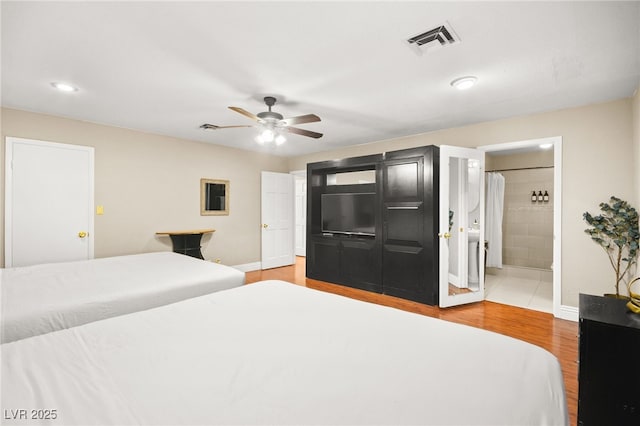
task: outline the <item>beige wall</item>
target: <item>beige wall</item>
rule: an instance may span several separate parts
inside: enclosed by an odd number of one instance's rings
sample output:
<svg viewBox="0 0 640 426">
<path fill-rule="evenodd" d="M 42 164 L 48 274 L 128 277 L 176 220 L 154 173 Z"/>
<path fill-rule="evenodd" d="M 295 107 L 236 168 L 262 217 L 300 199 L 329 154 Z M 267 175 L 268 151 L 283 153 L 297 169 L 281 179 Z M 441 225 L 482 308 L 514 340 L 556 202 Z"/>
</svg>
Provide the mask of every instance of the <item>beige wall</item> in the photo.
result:
<svg viewBox="0 0 640 426">
<path fill-rule="evenodd" d="M 554 167 L 554 162 L 553 149 L 548 150 L 544 150 L 519 154 L 499 155 L 488 153 L 485 157 L 485 170 L 489 171 L 516 168 L 549 167 Z"/>
<path fill-rule="evenodd" d="M 634 141 L 632 131 L 632 99 L 624 99 L 605 103 L 484 123 L 373 143 L 359 146 L 293 158 L 289 162 L 290 171 L 306 168 L 306 163 L 375 153 L 430 144 L 472 147 L 562 135 L 563 140 L 562 257 L 562 305 L 577 306 L 579 293 L 602 294 L 613 290 L 613 271 L 606 256 L 599 247 L 592 243 L 584 232 L 585 224 L 582 217 L 583 212 L 597 210 L 599 202 L 607 200 L 611 194 L 629 200 L 635 200 L 638 185 L 633 182 L 634 170 Z"/>
<path fill-rule="evenodd" d="M 634 181 L 636 184 L 636 199 L 634 204 L 638 210 L 640 207 L 640 85 L 634 95 L 632 103 L 633 129 L 634 151 L 634 168 L 635 172 L 634 177 Z"/>
<path fill-rule="evenodd" d="M 217 231 L 203 240 L 203 253 L 206 259 L 220 258 L 223 264 L 234 265 L 260 261 L 260 171 L 288 172 L 287 162 L 284 158 L 209 144 L 179 139 L 12 109 L 2 109 L 2 178 L 0 204 L 0 212 L 4 213 L 4 168 L 5 136 L 11 136 L 95 147 L 95 204 L 104 206 L 104 215 L 95 217 L 95 257 L 171 250 L 169 237 L 155 237 L 156 231 L 213 228 Z M 230 180 L 230 216 L 200 216 L 199 182 L 202 177 Z M 4 262 L 4 225 L 0 230 L 0 261 Z"/>
</svg>

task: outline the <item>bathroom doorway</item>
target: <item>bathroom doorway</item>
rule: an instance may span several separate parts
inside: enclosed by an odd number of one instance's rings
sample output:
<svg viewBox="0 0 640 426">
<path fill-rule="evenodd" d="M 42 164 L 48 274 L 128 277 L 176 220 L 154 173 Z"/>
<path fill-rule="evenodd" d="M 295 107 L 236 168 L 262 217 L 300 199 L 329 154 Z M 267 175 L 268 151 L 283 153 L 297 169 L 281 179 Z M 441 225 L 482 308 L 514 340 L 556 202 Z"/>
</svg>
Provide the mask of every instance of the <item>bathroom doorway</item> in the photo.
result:
<svg viewBox="0 0 640 426">
<path fill-rule="evenodd" d="M 486 154 L 486 180 L 490 182 L 489 175 L 502 182 L 503 188 L 501 201 L 496 208 L 501 211 L 500 223 L 495 224 L 496 233 L 487 232 L 487 263 L 485 281 L 485 300 L 551 313 L 561 318 L 560 246 L 561 188 L 561 137 L 548 138 L 480 147 Z M 487 222 L 491 214 L 489 210 L 492 203 L 487 200 Z M 487 198 L 491 191 L 487 187 Z"/>
</svg>

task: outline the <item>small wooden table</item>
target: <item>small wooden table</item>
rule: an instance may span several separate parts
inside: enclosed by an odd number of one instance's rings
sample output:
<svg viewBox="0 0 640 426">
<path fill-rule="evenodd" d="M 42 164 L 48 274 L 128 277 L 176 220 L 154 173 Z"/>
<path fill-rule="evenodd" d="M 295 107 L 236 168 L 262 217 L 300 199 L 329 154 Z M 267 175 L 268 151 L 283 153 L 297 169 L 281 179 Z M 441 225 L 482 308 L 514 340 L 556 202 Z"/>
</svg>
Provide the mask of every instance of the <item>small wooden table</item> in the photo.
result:
<svg viewBox="0 0 640 426">
<path fill-rule="evenodd" d="M 201 240 L 203 235 L 207 233 L 211 233 L 215 232 L 215 229 L 200 229 L 198 230 L 172 231 L 160 232 L 156 232 L 156 235 L 167 235 L 171 238 L 174 252 L 201 259 L 204 259 L 201 250 Z"/>
</svg>

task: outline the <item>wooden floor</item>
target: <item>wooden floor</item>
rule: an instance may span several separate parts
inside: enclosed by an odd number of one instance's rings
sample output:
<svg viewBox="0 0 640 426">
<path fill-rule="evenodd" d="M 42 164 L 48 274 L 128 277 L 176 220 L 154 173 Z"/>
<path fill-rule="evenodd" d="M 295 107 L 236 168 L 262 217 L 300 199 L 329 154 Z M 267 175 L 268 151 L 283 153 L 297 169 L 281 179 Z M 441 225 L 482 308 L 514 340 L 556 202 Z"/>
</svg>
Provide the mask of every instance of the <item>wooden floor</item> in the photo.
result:
<svg viewBox="0 0 640 426">
<path fill-rule="evenodd" d="M 261 271 L 246 272 L 246 283 L 253 283 L 261 280 L 274 279 L 286 281 L 316 289 L 424 315 L 488 330 L 529 342 L 545 349 L 554 354 L 560 361 L 562 367 L 571 426 L 577 424 L 577 390 L 578 325 L 574 322 L 554 318 L 551 314 L 486 301 L 457 307 L 443 309 L 393 297 L 305 278 L 305 259 L 297 256 L 295 265 L 291 266 Z"/>
</svg>

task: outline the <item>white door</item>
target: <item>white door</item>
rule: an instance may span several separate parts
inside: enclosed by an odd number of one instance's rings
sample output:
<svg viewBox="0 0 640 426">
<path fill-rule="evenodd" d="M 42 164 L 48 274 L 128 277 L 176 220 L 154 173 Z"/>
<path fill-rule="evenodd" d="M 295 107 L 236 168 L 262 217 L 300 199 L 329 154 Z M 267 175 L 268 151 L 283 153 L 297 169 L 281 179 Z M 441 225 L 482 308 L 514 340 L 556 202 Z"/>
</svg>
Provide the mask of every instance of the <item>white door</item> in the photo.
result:
<svg viewBox="0 0 640 426">
<path fill-rule="evenodd" d="M 294 186 L 293 175 L 282 173 L 266 172 L 262 171 L 261 207 L 262 221 L 262 269 L 267 269 L 282 266 L 294 264 L 294 209 L 293 200 Z"/>
<path fill-rule="evenodd" d="M 306 178 L 296 176 L 295 179 L 295 256 L 306 256 Z"/>
<path fill-rule="evenodd" d="M 94 181 L 94 148 L 88 147 L 9 137 L 6 137 L 5 213 L 5 267 L 25 266 L 34 264 L 88 259 L 93 257 L 93 203 Z"/>
<path fill-rule="evenodd" d="M 440 146 L 440 172 L 439 253 L 440 257 L 439 278 L 439 307 L 445 307 L 480 301 L 484 299 L 484 152 L 472 149 L 449 146 Z"/>
</svg>

